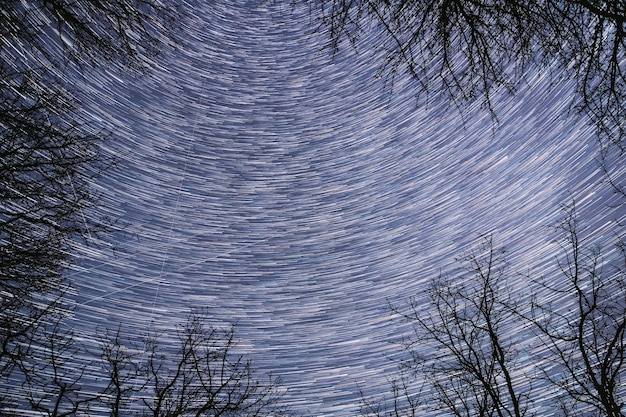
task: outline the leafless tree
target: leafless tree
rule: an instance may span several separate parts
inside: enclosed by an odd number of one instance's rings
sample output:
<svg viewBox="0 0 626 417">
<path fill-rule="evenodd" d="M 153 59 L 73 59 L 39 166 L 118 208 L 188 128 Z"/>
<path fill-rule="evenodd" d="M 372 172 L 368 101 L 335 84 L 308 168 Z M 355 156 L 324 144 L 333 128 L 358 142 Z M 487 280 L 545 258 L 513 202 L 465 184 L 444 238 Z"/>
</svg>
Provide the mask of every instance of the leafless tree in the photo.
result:
<svg viewBox="0 0 626 417">
<path fill-rule="evenodd" d="M 131 403 L 146 387 L 147 381 L 141 378 L 145 371 L 143 364 L 145 350 L 137 341 L 125 340 L 120 326 L 114 333 L 108 329 L 101 338 L 101 364 L 104 371 L 103 376 L 97 380 L 98 384 L 103 384 L 102 379 L 106 385 L 98 399 L 99 405 L 112 417 L 119 417 L 125 415 L 124 411 L 129 407 Z"/>
<path fill-rule="evenodd" d="M 90 190 L 90 182 L 108 163 L 100 152 L 100 142 L 108 135 L 80 112 L 76 92 L 66 76 L 72 67 L 91 68 L 104 65 L 132 69 L 144 68 L 146 57 L 154 56 L 171 34 L 171 22 L 178 12 L 172 3 L 155 0 L 107 0 L 103 1 L 35 0 L 6 0 L 0 6 L 0 406 L 3 410 L 27 399 L 32 407 L 41 411 L 49 403 L 34 394 L 27 398 L 14 387 L 34 383 L 65 368 L 58 353 L 60 347 L 71 348 L 71 332 L 62 331 L 67 292 L 72 286 L 64 274 L 74 242 L 79 238 L 88 241 L 98 231 L 106 227 L 108 220 L 94 215 L 97 196 Z M 34 363 L 43 358 L 55 361 L 50 363 Z M 49 387 L 62 387 L 53 381 Z"/>
<path fill-rule="evenodd" d="M 89 189 L 89 181 L 98 172 L 101 162 L 97 149 L 97 135 L 81 127 L 81 121 L 69 120 L 65 117 L 73 105 L 66 100 L 65 93 L 49 82 L 45 70 L 32 69 L 25 73 L 13 73 L 10 68 L 0 66 L 0 139 L 0 389 L 6 397 L 16 379 L 26 379 L 26 373 L 38 368 L 23 366 L 23 362 L 33 360 L 37 353 L 48 348 L 47 343 L 54 336 L 48 332 L 64 313 L 63 300 L 69 285 L 63 273 L 74 241 L 102 229 L 105 223 L 102 219 L 86 215 L 97 201 Z"/>
<path fill-rule="evenodd" d="M 280 404 L 282 392 L 279 379 L 269 377 L 265 383 L 256 378 L 250 361 L 232 351 L 235 347 L 234 328 L 223 330 L 208 325 L 202 315 L 192 314 L 186 323 L 177 328 L 177 344 L 172 346 L 160 343 L 162 335 L 149 337 L 143 351 L 137 349 L 137 345 L 125 346 L 118 333 L 104 344 L 103 357 L 109 383 L 101 400 L 112 416 L 126 415 L 132 413 L 144 416 L 167 417 L 182 416 L 290 416 L 288 409 Z"/>
<path fill-rule="evenodd" d="M 167 332 L 149 335 L 143 340 L 123 334 L 121 325 L 116 331 L 106 331 L 100 337 L 100 353 L 98 354 L 76 342 L 73 332 L 60 315 L 54 323 L 47 317 L 49 330 L 42 335 L 48 339 L 38 342 L 38 350 L 21 358 L 20 365 L 26 368 L 21 379 L 15 379 L 12 389 L 13 401 L 2 404 L 1 415 L 22 415 L 30 410 L 38 415 L 60 417 L 80 415 L 139 416 L 171 417 L 180 416 L 235 416 L 239 417 L 290 416 L 294 415 L 287 406 L 281 404 L 284 392 L 280 379 L 269 377 L 261 379 L 256 377 L 251 361 L 234 352 L 236 344 L 233 328 L 219 329 L 208 325 L 203 315 L 195 313 L 189 316 L 187 322 L 177 327 L 174 341 Z"/>
<path fill-rule="evenodd" d="M 307 0 L 304 2 L 320 10 L 322 17 L 321 30 L 328 31 L 332 47 L 336 49 L 346 38 L 358 47 L 358 38 L 365 34 L 369 37 L 367 48 L 378 47 L 386 54 L 381 65 L 382 72 L 392 76 L 398 72 L 408 72 L 417 83 L 417 92 L 452 98 L 458 104 L 470 100 L 482 99 L 489 109 L 493 110 L 491 101 L 494 91 L 504 89 L 513 92 L 530 66 L 534 66 L 552 75 L 554 82 L 564 77 L 575 81 L 578 95 L 572 102 L 573 108 L 587 114 L 603 136 L 624 150 L 626 103 L 626 37 L 626 2 L 619 0 L 590 1 L 586 0 L 397 0 Z"/>
<path fill-rule="evenodd" d="M 87 368 L 86 359 L 81 348 L 75 342 L 73 330 L 69 328 L 61 320 L 55 323 L 48 323 L 52 328 L 43 334 L 44 340 L 38 340 L 36 351 L 22 362 L 31 368 L 24 374 L 25 378 L 20 391 L 28 402 L 30 409 L 42 415 L 50 417 L 57 417 L 76 416 L 79 412 L 88 413 L 90 404 L 98 398 L 98 394 L 87 391 L 83 385 L 83 378 Z M 50 316 L 45 319 L 50 321 Z"/>
<path fill-rule="evenodd" d="M 370 399 L 359 389 L 361 402 L 360 413 L 361 416 L 374 417 L 415 417 L 420 415 L 422 403 L 421 390 L 424 384 L 420 380 L 418 374 L 414 368 L 415 363 L 421 362 L 416 356 L 409 360 L 401 362 L 398 366 L 398 373 L 389 379 L 390 393 L 390 397 L 384 396 L 380 399 Z"/>
<path fill-rule="evenodd" d="M 87 370 L 90 361 L 82 346 L 76 342 L 72 328 L 68 326 L 67 319 L 72 313 L 72 309 L 65 301 L 62 295 L 55 294 L 56 299 L 52 300 L 45 299 L 46 295 L 41 295 L 39 302 L 47 309 L 39 312 L 37 316 L 18 316 L 15 323 L 1 323 L 8 329 L 26 329 L 28 337 L 24 336 L 20 338 L 21 343 L 9 343 L 12 349 L 3 353 L 3 379 L 0 394 L 4 400 L 0 405 L 0 415 L 37 415 L 53 417 L 73 416 L 80 412 L 88 412 L 90 403 L 96 400 L 98 395 L 91 391 L 85 389 L 83 377 Z M 31 314 L 36 310 L 27 305 L 24 309 Z M 28 321 L 29 326 L 22 325 L 21 320 Z"/>
<path fill-rule="evenodd" d="M 626 342 L 624 333 L 626 328 L 626 279 L 624 267 L 625 255 L 623 245 L 619 245 L 612 257 L 603 256 L 599 250 L 586 250 L 579 236 L 575 211 L 570 211 L 559 227 L 565 237 L 565 255 L 559 266 L 565 280 L 557 283 L 539 282 L 545 291 L 567 308 L 559 308 L 556 302 L 534 302 L 530 319 L 547 349 L 545 361 L 550 366 L 543 372 L 545 380 L 558 387 L 561 393 L 561 408 L 565 416 L 592 415 L 611 417 L 623 417 L 625 412 L 626 391 L 623 386 L 626 367 Z"/>
<path fill-rule="evenodd" d="M 528 416 L 548 409 L 551 414 L 567 416 L 625 417 L 626 399 L 624 379 L 626 368 L 626 253 L 623 242 L 617 238 L 617 247 L 603 251 L 588 249 L 580 236 L 575 210 L 572 205 L 557 228 L 563 235 L 563 255 L 558 264 L 561 275 L 538 279 L 524 277 L 531 287 L 531 296 L 517 295 L 507 285 L 504 262 L 488 237 L 480 248 L 469 253 L 465 260 L 470 265 L 469 273 L 436 278 L 426 292 L 426 302 L 419 298 L 412 299 L 407 308 L 392 307 L 412 328 L 415 334 L 401 345 L 408 357 L 400 364 L 400 373 L 393 381 L 390 401 L 363 400 L 363 415 L 383 416 L 418 415 L 428 409 L 454 416 Z"/>
<path fill-rule="evenodd" d="M 506 285 L 504 260 L 501 253 L 493 248 L 491 237 L 485 237 L 483 243 L 476 249 L 468 253 L 464 260 L 469 267 L 453 277 L 441 276 L 433 281 L 427 291 L 425 300 L 413 298 L 406 309 L 391 306 L 393 310 L 414 327 L 414 336 L 403 343 L 403 348 L 410 355 L 400 366 L 400 377 L 392 382 L 392 399 L 390 406 L 367 403 L 367 414 L 379 416 L 414 415 L 426 409 L 442 411 L 455 416 L 513 416 L 518 417 L 532 415 L 530 390 L 517 357 L 518 337 L 510 335 L 511 327 L 522 322 L 516 312 L 519 306 Z"/>
<path fill-rule="evenodd" d="M 26 65 L 32 69 L 34 61 L 61 67 L 66 63 L 72 62 L 81 65 L 99 66 L 113 64 L 131 68 L 142 68 L 145 64 L 145 58 L 155 56 L 167 43 L 173 41 L 174 25 L 179 15 L 181 2 L 166 0 L 25 0 L 5 0 L 0 8 L 0 51 L 4 54 L 12 54 L 15 50 L 26 54 L 26 59 L 32 60 Z"/>
</svg>

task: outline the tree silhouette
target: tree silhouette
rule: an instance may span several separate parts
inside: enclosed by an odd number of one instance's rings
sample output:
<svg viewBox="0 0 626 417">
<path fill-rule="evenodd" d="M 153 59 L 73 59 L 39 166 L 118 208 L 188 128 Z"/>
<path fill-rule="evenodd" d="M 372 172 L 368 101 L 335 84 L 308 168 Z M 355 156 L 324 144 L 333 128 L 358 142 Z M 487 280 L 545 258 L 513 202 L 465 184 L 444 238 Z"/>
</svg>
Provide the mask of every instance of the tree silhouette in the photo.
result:
<svg viewBox="0 0 626 417">
<path fill-rule="evenodd" d="M 142 414 L 157 417 L 166 416 L 246 416 L 255 417 L 289 415 L 287 409 L 279 405 L 281 394 L 279 388 L 280 380 L 270 377 L 267 383 L 262 383 L 256 379 L 250 361 L 234 353 L 235 342 L 233 328 L 223 331 L 207 325 L 204 318 L 198 315 L 191 315 L 186 323 L 177 329 L 178 346 L 174 352 L 166 352 L 161 349 L 158 337 L 149 337 L 147 345 L 147 360 L 144 368 L 143 381 L 138 385 L 144 385 L 147 390 L 145 395 L 140 394 L 145 408 Z"/>
<path fill-rule="evenodd" d="M 560 225 L 564 254 L 558 264 L 562 275 L 556 279 L 527 279 L 534 289 L 532 296 L 517 295 L 507 284 L 504 260 L 488 238 L 462 260 L 470 268 L 451 277 L 441 276 L 432 281 L 425 298 L 413 298 L 406 307 L 391 308 L 413 327 L 413 336 L 401 344 L 407 356 L 399 365 L 399 373 L 392 378 L 391 397 L 379 401 L 362 397 L 362 414 L 370 416 L 418 415 L 428 410 L 455 416 L 536 416 L 540 407 L 555 415 L 623 417 L 626 392 L 623 385 L 626 359 L 626 284 L 625 273 L 626 258 L 622 242 L 605 256 L 598 250 L 586 250 L 578 232 L 575 210 L 571 208 Z"/>
<path fill-rule="evenodd" d="M 441 276 L 434 280 L 426 291 L 427 299 L 426 303 L 411 298 L 407 309 L 391 308 L 413 326 L 414 337 L 405 341 L 402 345 L 409 357 L 400 365 L 400 375 L 392 381 L 392 406 L 365 401 L 365 414 L 378 416 L 407 415 L 418 415 L 420 407 L 442 411 L 455 416 L 512 416 L 519 417 L 533 414 L 528 412 L 531 398 L 527 387 L 522 387 L 523 375 L 519 374 L 519 364 L 517 360 L 517 337 L 506 337 L 506 328 L 522 320 L 516 315 L 518 303 L 514 300 L 503 279 L 505 264 L 500 252 L 494 249 L 490 237 L 485 237 L 482 244 L 463 258 L 469 267 L 457 276 L 451 277 Z"/>
<path fill-rule="evenodd" d="M 570 306 L 569 311 L 557 307 L 554 301 L 533 303 L 529 318 L 546 348 L 546 361 L 552 369 L 559 369 L 558 374 L 543 370 L 544 379 L 559 388 L 561 395 L 561 407 L 565 416 L 583 415 L 586 407 L 597 415 L 611 417 L 622 417 L 626 391 L 622 386 L 626 369 L 626 342 L 625 338 L 626 320 L 626 279 L 624 267 L 626 263 L 623 242 L 617 246 L 617 263 L 608 261 L 598 250 L 587 250 L 579 238 L 576 214 L 573 208 L 559 226 L 564 235 L 564 258 L 559 264 L 565 282 L 553 283 L 540 281 L 540 285 L 551 295 L 551 301 L 556 298 Z"/>
<path fill-rule="evenodd" d="M 172 41 L 176 22 L 179 17 L 179 2 L 152 0 L 29 0 L 25 1 L 13 0 L 5 0 L 1 6 L 0 33 L 0 49 L 3 58 L 15 52 L 25 51 L 24 60 L 33 59 L 26 63 L 26 68 L 33 68 L 33 62 L 38 62 L 49 67 L 52 65 L 63 71 L 63 64 L 72 63 L 81 65 L 98 66 L 113 64 L 136 69 L 144 67 L 146 58 L 157 55 L 165 44 Z M 13 58 L 20 58 L 19 54 Z"/>
<path fill-rule="evenodd" d="M 34 344 L 36 348 L 30 354 L 23 357 L 21 363 L 29 367 L 23 375 L 24 379 L 19 389 L 17 385 L 13 388 L 14 395 L 23 396 L 27 403 L 18 402 L 18 410 L 25 411 L 29 408 L 40 415 L 52 417 L 74 416 L 83 412 L 88 413 L 90 404 L 98 398 L 98 394 L 88 391 L 83 378 L 88 369 L 88 359 L 80 345 L 75 342 L 74 333 L 64 320 L 66 316 L 60 314 L 57 307 L 55 318 L 48 314 L 45 318 L 44 330 Z"/>
<path fill-rule="evenodd" d="M 172 24 L 178 9 L 171 3 L 154 0 L 78 0 L 6 0 L 0 6 L 0 408 L 25 399 L 14 388 L 23 384 L 34 384 L 50 371 L 58 374 L 64 367 L 58 349 L 73 349 L 71 332 L 63 328 L 63 319 L 67 313 L 66 295 L 72 286 L 64 274 L 72 248 L 77 239 L 91 240 L 95 233 L 106 228 L 109 220 L 93 215 L 98 197 L 90 190 L 90 182 L 108 163 L 100 151 L 100 143 L 108 135 L 82 113 L 73 85 L 66 77 L 78 68 L 83 71 L 103 65 L 135 70 L 145 68 L 146 59 L 155 55 L 174 33 Z M 31 396 L 27 398 L 33 409 L 42 411 L 43 397 Z M 57 378 L 48 387 L 63 387 L 62 378 Z M 51 363 L 38 363 L 46 357 Z"/>
<path fill-rule="evenodd" d="M 121 325 L 116 331 L 105 331 L 100 337 L 100 354 L 95 353 L 76 343 L 72 330 L 63 319 L 48 324 L 47 339 L 39 344 L 41 350 L 20 362 L 30 368 L 25 379 L 13 387 L 13 392 L 25 400 L 2 405 L 2 415 L 18 415 L 29 409 L 41 415 L 56 417 L 80 415 L 108 415 L 114 417 L 131 415 L 160 417 L 193 416 L 236 416 L 240 417 L 285 416 L 293 415 L 281 402 L 284 392 L 278 379 L 270 376 L 262 380 L 256 377 L 251 361 L 234 352 L 236 345 L 233 327 L 221 329 L 210 326 L 205 316 L 198 313 L 191 313 L 185 322 L 173 329 L 175 342 L 171 343 L 171 333 L 147 334 L 143 340 L 123 334 Z M 167 337 L 168 343 L 161 343 Z"/>
<path fill-rule="evenodd" d="M 102 219 L 86 215 L 97 201 L 89 189 L 89 181 L 98 171 L 102 163 L 97 147 L 99 138 L 78 120 L 68 117 L 74 108 L 65 91 L 49 77 L 45 69 L 31 69 L 22 73 L 14 72 L 5 61 L 0 66 L 0 341 L 0 388 L 6 392 L 17 372 L 23 374 L 32 368 L 23 366 L 23 360 L 29 360 L 47 339 L 48 321 L 56 322 L 59 314 L 63 315 L 63 299 L 69 284 L 63 274 L 73 243 L 76 239 L 100 231 L 105 223 Z"/>
<path fill-rule="evenodd" d="M 328 32 L 331 46 L 336 50 L 345 38 L 358 46 L 358 38 L 368 32 L 368 48 L 377 47 L 385 53 L 381 67 L 382 72 L 393 76 L 399 72 L 408 72 L 417 83 L 417 93 L 438 96 L 443 94 L 460 105 L 469 100 L 481 99 L 493 112 L 492 99 L 494 91 L 504 89 L 513 92 L 529 68 L 533 66 L 552 76 L 554 81 L 564 78 L 575 80 L 577 95 L 572 102 L 572 108 L 587 114 L 602 136 L 624 152 L 626 135 L 626 41 L 625 37 L 626 3 L 622 1 L 557 0 L 401 0 L 397 1 L 375 0 L 308 0 L 307 3 L 320 10 L 323 22 L 321 29 Z"/>
</svg>

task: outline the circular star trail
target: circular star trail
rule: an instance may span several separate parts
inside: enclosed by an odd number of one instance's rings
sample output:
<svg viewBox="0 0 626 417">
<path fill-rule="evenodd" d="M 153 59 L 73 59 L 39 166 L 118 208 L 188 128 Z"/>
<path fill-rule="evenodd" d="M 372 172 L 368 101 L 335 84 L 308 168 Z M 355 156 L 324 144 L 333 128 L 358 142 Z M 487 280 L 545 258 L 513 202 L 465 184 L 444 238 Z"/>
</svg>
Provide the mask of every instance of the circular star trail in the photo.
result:
<svg viewBox="0 0 626 417">
<path fill-rule="evenodd" d="M 366 46 L 374 40 L 364 37 L 356 54 L 349 46 L 333 57 L 307 8 L 239 2 L 210 2 L 197 4 L 192 17 L 185 21 L 183 47 L 166 53 L 153 63 L 150 76 L 128 78 L 102 70 L 82 81 L 85 109 L 117 133 L 104 149 L 118 161 L 94 186 L 102 196 L 102 211 L 119 221 L 120 231 L 102 237 L 97 244 L 78 249 L 71 277 L 77 290 L 76 330 L 87 336 L 97 329 L 120 321 L 130 333 L 140 334 L 151 328 L 167 333 L 193 309 L 204 309 L 217 325 L 237 322 L 238 349 L 253 361 L 253 367 L 282 377 L 288 392 L 285 400 L 299 411 L 316 415 L 348 416 L 359 412 L 359 387 L 372 396 L 386 394 L 386 375 L 396 366 L 385 357 L 398 354 L 397 342 L 407 330 L 391 320 L 387 302 L 398 304 L 418 295 L 429 279 L 458 267 L 455 260 L 483 234 L 493 233 L 495 245 L 507 249 L 511 271 L 550 274 L 559 251 L 550 228 L 562 215 L 561 206 L 576 198 L 592 239 L 605 239 L 601 228 L 618 215 L 606 207 L 612 192 L 602 184 L 594 133 L 580 118 L 565 115 L 573 87 L 566 83 L 553 88 L 543 74 L 530 74 L 528 83 L 513 97 L 504 94 L 494 99 L 498 124 L 477 104 L 461 113 L 447 102 L 422 107 L 415 99 L 410 80 L 397 76 L 392 87 L 376 77 L 380 52 Z M 514 285 L 523 291 L 527 284 L 519 277 Z"/>
</svg>

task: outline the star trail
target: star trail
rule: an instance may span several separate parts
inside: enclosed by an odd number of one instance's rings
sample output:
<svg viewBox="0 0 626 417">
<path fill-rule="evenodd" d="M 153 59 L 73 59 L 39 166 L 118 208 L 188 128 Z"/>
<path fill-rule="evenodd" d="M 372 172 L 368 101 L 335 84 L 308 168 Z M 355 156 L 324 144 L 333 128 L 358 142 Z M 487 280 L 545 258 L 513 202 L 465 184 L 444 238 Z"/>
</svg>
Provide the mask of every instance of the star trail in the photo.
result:
<svg viewBox="0 0 626 417">
<path fill-rule="evenodd" d="M 495 246 L 506 248 L 513 288 L 523 294 L 529 284 L 517 272 L 556 277 L 556 258 L 560 253 L 552 226 L 562 215 L 561 206 L 575 200 L 589 240 L 602 245 L 613 237 L 609 226 L 624 215 L 598 166 L 596 137 L 584 118 L 567 113 L 574 86 L 566 82 L 553 86 L 545 73 L 531 73 L 515 96 L 500 92 L 493 97 L 497 123 L 478 102 L 460 111 L 445 100 L 432 100 L 427 107 L 416 100 L 409 78 L 399 73 L 393 81 L 376 76 L 381 52 L 366 46 L 374 40 L 364 37 L 357 53 L 348 45 L 333 56 L 323 31 L 316 32 L 315 16 L 306 7 L 226 1 L 198 3 L 182 29 L 183 47 L 170 49 L 155 61 L 148 76 L 125 76 L 100 69 L 77 79 L 85 112 L 116 133 L 103 150 L 117 161 L 93 186 L 101 197 L 101 211 L 114 219 L 119 230 L 101 236 L 94 244 L 77 247 L 70 275 L 76 289 L 75 330 L 88 341 L 95 330 L 120 322 L 129 334 L 141 334 L 149 328 L 167 334 L 192 308 L 205 310 L 217 326 L 235 322 L 239 348 L 260 371 L 282 377 L 288 404 L 308 415 L 349 416 L 359 413 L 359 389 L 375 398 L 387 393 L 387 376 L 396 366 L 389 358 L 401 353 L 396 343 L 411 330 L 393 320 L 387 303 L 400 304 L 420 294 L 429 279 L 457 268 L 456 258 L 478 241 L 480 234 L 493 234 Z"/>
</svg>

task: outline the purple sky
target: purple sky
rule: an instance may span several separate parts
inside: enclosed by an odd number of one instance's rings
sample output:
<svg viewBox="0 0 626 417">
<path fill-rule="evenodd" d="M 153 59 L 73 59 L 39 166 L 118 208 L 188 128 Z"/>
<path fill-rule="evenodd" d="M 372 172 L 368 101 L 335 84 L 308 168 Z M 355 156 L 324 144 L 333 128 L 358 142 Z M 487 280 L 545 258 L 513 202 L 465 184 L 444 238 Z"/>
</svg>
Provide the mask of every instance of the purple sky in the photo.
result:
<svg viewBox="0 0 626 417">
<path fill-rule="evenodd" d="M 156 60 L 151 77 L 123 78 L 102 70 L 84 79 L 86 109 L 119 134 L 105 149 L 120 160 L 96 185 L 103 198 L 103 209 L 124 226 L 124 232 L 103 236 L 101 243 L 77 250 L 78 265 L 70 272 L 78 292 L 77 329 L 89 335 L 96 327 L 122 321 L 130 332 L 140 333 L 151 327 L 170 331 L 193 308 L 207 309 L 217 325 L 236 321 L 240 346 L 258 368 L 280 375 L 289 389 L 287 400 L 298 409 L 316 415 L 349 416 L 358 410 L 357 382 L 368 394 L 385 392 L 385 373 L 395 366 L 384 357 L 400 352 L 394 344 L 408 329 L 391 322 L 386 300 L 399 304 L 420 293 L 429 279 L 459 266 L 453 260 L 478 241 L 480 233 L 493 233 L 495 245 L 507 248 L 511 281 L 516 290 L 527 291 L 528 284 L 515 273 L 554 274 L 555 259 L 560 253 L 551 228 L 561 214 L 561 206 L 576 198 L 585 234 L 601 243 L 612 236 L 608 223 L 624 213 L 607 207 L 613 195 L 596 166 L 596 137 L 583 118 L 565 115 L 573 91 L 567 82 L 550 90 L 542 74 L 528 74 L 529 83 L 514 97 L 499 94 L 493 102 L 500 121 L 498 127 L 478 104 L 468 107 L 463 115 L 446 102 L 417 106 L 410 81 L 399 74 L 391 91 L 376 75 L 379 52 L 367 46 L 371 39 L 363 37 L 360 56 L 347 46 L 334 58 L 322 47 L 328 39 L 316 32 L 309 11 L 287 7 L 246 5 L 241 2 L 206 2 L 185 26 L 186 47 Z"/>
</svg>

